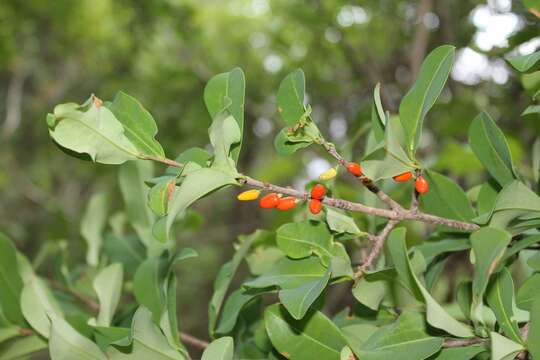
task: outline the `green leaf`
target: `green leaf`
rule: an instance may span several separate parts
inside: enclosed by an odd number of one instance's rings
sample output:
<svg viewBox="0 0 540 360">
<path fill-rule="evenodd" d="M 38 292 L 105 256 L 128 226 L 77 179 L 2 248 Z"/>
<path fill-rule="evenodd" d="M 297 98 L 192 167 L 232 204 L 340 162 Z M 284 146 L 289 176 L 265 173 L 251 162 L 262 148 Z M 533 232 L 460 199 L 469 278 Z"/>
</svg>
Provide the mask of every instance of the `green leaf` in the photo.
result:
<svg viewBox="0 0 540 360">
<path fill-rule="evenodd" d="M 234 353 L 234 342 L 232 337 L 222 337 L 215 340 L 210 343 L 210 344 L 205 350 L 202 355 L 202 360 L 232 360 Z"/>
<path fill-rule="evenodd" d="M 159 142 L 155 139 L 158 129 L 152 116 L 142 105 L 138 100 L 123 92 L 118 92 L 113 102 L 108 106 L 117 119 L 123 126 L 125 131 L 125 135 L 135 147 L 140 154 L 156 156 L 161 158 L 165 157 L 163 149 Z"/>
<path fill-rule="evenodd" d="M 19 326 L 11 325 L 13 326 L 8 326 L 4 327 L 4 326 L 0 327 L 0 344 L 1 344 L 12 338 L 20 336 L 20 328 Z"/>
<path fill-rule="evenodd" d="M 340 360 L 354 360 L 355 358 L 353 353 L 349 346 L 345 346 L 341 351 L 340 356 Z"/>
<path fill-rule="evenodd" d="M 332 279 L 341 278 L 351 280 L 353 275 L 352 271 L 351 260 L 343 244 L 338 242 L 334 242 L 332 249 L 332 253 L 333 255 L 330 262 L 330 267 L 332 274 Z"/>
<path fill-rule="evenodd" d="M 164 256 L 157 257 L 153 256 L 146 259 L 139 267 L 134 275 L 133 286 L 133 291 L 136 299 L 139 304 L 142 305 L 152 312 L 155 323 L 159 323 L 164 305 L 165 305 L 165 296 L 163 286 L 163 282 L 167 272 L 167 263 Z"/>
<path fill-rule="evenodd" d="M 500 272 L 494 280 L 487 292 L 487 301 L 491 309 L 494 313 L 496 317 L 500 327 L 505 335 L 509 338 L 517 342 L 522 342 L 517 322 L 513 320 L 514 288 L 512 277 L 507 268 Z"/>
<path fill-rule="evenodd" d="M 517 293 L 516 300 L 516 305 L 520 308 L 528 311 L 532 311 L 532 307 L 534 302 L 540 295 L 540 273 L 536 273 L 524 281 Z"/>
<path fill-rule="evenodd" d="M 141 243 L 136 235 L 124 235 L 118 236 L 110 233 L 105 239 L 104 246 L 104 252 L 112 262 L 118 262 L 122 263 L 126 274 L 134 274 L 137 268 L 144 259 L 145 255 L 145 249 L 143 244 Z"/>
<path fill-rule="evenodd" d="M 401 101 L 399 108 L 399 114 L 401 122 L 405 131 L 407 145 L 409 156 L 413 158 L 420 139 L 424 119 L 427 113 L 435 103 L 442 90 L 449 75 L 454 59 L 455 48 L 453 46 L 443 45 L 433 50 L 425 59 L 419 71 L 419 74 L 413 86 Z"/>
<path fill-rule="evenodd" d="M 29 355 L 42 350 L 46 349 L 48 345 L 47 342 L 40 337 L 36 335 L 18 338 L 13 339 L 6 343 L 3 343 L 0 349 L 0 358 L 3 360 L 16 360 L 27 359 Z"/>
<path fill-rule="evenodd" d="M 536 51 L 536 52 L 526 55 L 515 56 L 510 58 L 508 58 L 508 62 L 517 70 L 521 72 L 526 72 L 532 68 L 540 59 L 540 51 Z"/>
<path fill-rule="evenodd" d="M 153 212 L 158 216 L 165 216 L 168 211 L 168 203 L 172 198 L 174 193 L 176 181 L 174 177 L 173 179 L 164 179 L 160 181 L 149 190 L 148 195 L 148 205 Z"/>
<path fill-rule="evenodd" d="M 237 183 L 234 177 L 220 170 L 207 168 L 202 168 L 187 175 L 179 189 L 175 191 L 173 199 L 169 205 L 169 212 L 167 216 L 165 231 L 166 240 L 168 239 L 171 228 L 177 216 L 184 211 L 193 203 L 197 200 L 214 191 L 227 185 L 233 185 Z"/>
<path fill-rule="evenodd" d="M 187 353 L 182 343 L 180 342 L 178 329 L 177 306 L 177 278 L 174 272 L 173 273 L 170 268 L 170 274 L 164 287 L 166 287 L 165 296 L 165 301 L 166 305 L 161 317 L 159 325 L 167 339 L 170 346 L 175 349 L 181 351 L 185 354 Z"/>
<path fill-rule="evenodd" d="M 244 124 L 245 88 L 245 77 L 243 71 L 239 68 L 234 68 L 233 70 L 216 75 L 209 80 L 204 90 L 204 100 L 210 116 L 215 119 L 218 114 L 224 113 L 232 116 L 237 123 L 240 134 L 240 138 L 232 149 L 231 155 L 235 163 L 238 159 L 242 143 L 242 136 Z"/>
<path fill-rule="evenodd" d="M 111 325 L 112 320 L 120 299 L 123 282 L 123 268 L 121 263 L 114 263 L 103 269 L 97 274 L 93 281 L 93 287 L 98 297 L 100 306 L 96 324 L 99 326 L 107 327 Z"/>
<path fill-rule="evenodd" d="M 507 247 L 511 240 L 511 235 L 507 232 L 503 230 L 487 227 L 485 227 L 471 234 L 470 239 L 475 260 L 474 265 L 474 274 L 472 288 L 472 304 L 471 317 L 477 321 L 483 322 L 482 308 L 483 304 L 482 300 L 491 275 L 493 274 Z"/>
<path fill-rule="evenodd" d="M 486 112 L 482 112 L 473 120 L 469 128 L 469 143 L 474 153 L 488 171 L 499 184 L 503 186 L 513 181 L 516 177 L 510 151 L 504 135 L 491 118 Z"/>
<path fill-rule="evenodd" d="M 130 329 L 122 327 L 103 327 L 95 326 L 94 329 L 94 335 L 96 342 L 100 348 L 104 351 L 106 351 L 108 346 L 114 343 L 130 342 Z"/>
<path fill-rule="evenodd" d="M 360 230 L 356 224 L 353 218 L 347 215 L 343 212 L 330 207 L 326 209 L 326 221 L 330 230 L 331 230 L 337 233 L 347 233 L 355 235 L 361 235 L 366 234 Z"/>
<path fill-rule="evenodd" d="M 270 271 L 278 259 L 282 258 L 284 254 L 276 245 L 276 237 L 274 232 L 263 230 L 257 230 L 255 233 L 257 238 L 253 243 L 249 252 L 246 257 L 246 261 L 249 267 L 249 269 L 252 275 L 260 275 Z"/>
<path fill-rule="evenodd" d="M 500 262 L 496 271 L 500 270 L 504 264 L 507 260 L 512 258 L 522 250 L 539 242 L 540 242 L 540 234 L 536 235 L 526 236 L 521 239 L 517 241 L 512 242 L 512 244 L 506 251 Z M 530 261 L 531 257 L 529 260 Z"/>
<path fill-rule="evenodd" d="M 310 282 L 314 281 L 323 277 L 327 270 L 316 257 L 311 257 L 298 260 L 294 260 L 286 257 L 279 260 L 271 270 L 252 280 L 245 282 L 243 286 L 250 288 L 265 288 L 275 286 L 283 288 L 294 288 Z"/>
<path fill-rule="evenodd" d="M 214 281 L 213 292 L 211 299 L 208 306 L 208 313 L 209 333 L 213 336 L 224 299 L 228 289 L 239 266 L 249 250 L 254 241 L 256 241 L 258 237 L 258 232 L 255 232 L 247 236 L 240 236 L 240 245 L 231 260 L 222 266 Z"/>
<path fill-rule="evenodd" d="M 286 125 L 290 127 L 294 126 L 301 118 L 305 112 L 304 100 L 305 92 L 305 79 L 304 72 L 300 69 L 296 69 L 285 77 L 280 84 L 277 95 L 278 110 Z"/>
<path fill-rule="evenodd" d="M 517 354 L 524 349 L 522 345 L 511 340 L 495 332 L 491 332 L 490 336 L 491 340 L 491 360 L 509 360 L 514 359 Z"/>
<path fill-rule="evenodd" d="M 296 152 L 296 151 L 309 146 L 312 144 L 312 141 L 294 142 L 290 141 L 287 135 L 287 128 L 284 128 L 277 134 L 274 140 L 274 147 L 278 154 L 283 155 L 291 155 Z"/>
<path fill-rule="evenodd" d="M 339 360 L 341 349 L 346 345 L 346 340 L 341 332 L 332 321 L 319 311 L 313 311 L 309 313 L 301 320 L 295 320 L 277 303 L 266 308 L 264 315 L 265 327 L 269 337 L 273 345 L 285 358 L 298 359 Z"/>
<path fill-rule="evenodd" d="M 62 104 L 55 107 L 53 114 L 49 114 L 47 121 L 48 123 L 50 136 L 61 146 L 77 153 L 87 153 L 93 161 L 105 164 L 119 164 L 138 158 L 139 154 L 137 149 L 127 136 L 124 126 L 106 106 L 96 106 L 90 98 L 84 105 L 68 104 Z"/>
<path fill-rule="evenodd" d="M 433 357 L 433 360 L 469 360 L 475 358 L 475 356 L 487 350 L 484 345 L 475 344 L 477 345 L 472 345 L 468 346 L 452 348 L 444 348 L 438 353 Z"/>
<path fill-rule="evenodd" d="M 152 313 L 147 309 L 143 307 L 139 307 L 133 317 L 131 337 L 133 342 L 131 354 L 114 353 L 113 357 L 109 354 L 109 359 L 134 359 L 171 360 L 185 360 L 186 358 L 183 354 L 177 351 L 170 346 L 166 338 L 152 320 Z"/>
<path fill-rule="evenodd" d="M 215 334 L 225 334 L 231 332 L 236 324 L 238 318 L 244 306 L 261 293 L 252 294 L 241 288 L 231 293 L 227 299 L 223 307 L 218 325 L 215 330 Z"/>
<path fill-rule="evenodd" d="M 163 290 L 164 299 L 162 309 L 159 325 L 163 332 L 170 346 L 187 356 L 187 351 L 182 343 L 180 342 L 178 330 L 177 301 L 177 278 L 174 270 L 177 264 L 191 258 L 197 257 L 198 253 L 193 248 L 183 248 L 170 257 L 168 263 L 168 267 L 165 275 L 161 274 L 157 281 Z"/>
<path fill-rule="evenodd" d="M 527 260 L 527 265 L 531 268 L 537 271 L 539 271 L 540 269 L 540 252 L 537 252 L 536 254 L 531 257 Z"/>
<path fill-rule="evenodd" d="M 502 229 L 506 228 L 511 221 L 521 216 L 535 214 L 536 216 L 540 216 L 540 197 L 522 183 L 516 180 L 508 184 L 502 189 L 497 198 L 491 215 L 490 226 L 496 227 Z"/>
<path fill-rule="evenodd" d="M 538 296 L 534 302 L 531 308 L 530 313 L 530 319 L 529 330 L 527 340 L 527 349 L 534 360 L 540 358 L 540 342 L 537 340 L 540 339 L 540 299 Z"/>
<path fill-rule="evenodd" d="M 326 287 L 330 278 L 331 271 L 328 269 L 322 277 L 313 281 L 304 283 L 300 286 L 292 288 L 283 288 L 278 294 L 280 301 L 283 305 L 293 317 L 298 320 L 304 317 L 312 304 L 316 301 Z"/>
<path fill-rule="evenodd" d="M 9 238 L 0 232 L 0 287 L 1 291 L 0 302 L 0 307 L 5 316 L 10 322 L 24 326 L 25 322 L 20 307 L 20 300 L 23 283 L 18 271 L 17 258 L 17 253 L 15 248 Z"/>
<path fill-rule="evenodd" d="M 282 225 L 276 232 L 276 241 L 278 246 L 288 256 L 294 259 L 309 257 L 312 253 L 320 257 L 324 265 L 327 265 L 329 260 L 332 255 L 331 251 L 332 243 L 332 236 L 325 223 L 307 220 L 302 222 L 290 223 Z"/>
<path fill-rule="evenodd" d="M 466 250 L 470 248 L 470 241 L 466 238 L 452 238 L 446 239 L 436 239 L 433 241 L 425 241 L 421 244 L 415 247 L 415 248 L 421 252 L 427 264 L 431 263 L 436 257 L 442 254 L 449 252 L 454 252 Z"/>
<path fill-rule="evenodd" d="M 379 143 L 375 148 L 362 159 L 362 164 L 363 172 L 369 177 L 375 181 L 388 178 L 407 171 L 413 171 L 415 167 L 415 163 L 411 160 L 403 148 L 404 139 L 403 129 L 398 118 L 394 117 L 388 119 L 385 128 L 385 138 L 384 142 Z"/>
<path fill-rule="evenodd" d="M 474 217 L 474 212 L 465 193 L 458 184 L 449 178 L 433 171 L 426 171 L 425 176 L 430 186 L 430 191 L 420 197 L 421 204 L 425 211 L 439 216 L 464 221 L 468 221 Z M 449 227 L 444 230 L 454 230 Z"/>
<path fill-rule="evenodd" d="M 384 129 L 387 120 L 384 111 L 382 104 L 380 93 L 380 83 L 377 83 L 375 86 L 373 95 L 375 108 L 376 108 L 376 111 L 378 118 Z"/>
<path fill-rule="evenodd" d="M 494 207 L 498 194 L 498 185 L 491 178 L 488 182 L 483 183 L 478 194 L 477 204 L 478 214 L 491 213 Z"/>
<path fill-rule="evenodd" d="M 539 185 L 540 187 L 540 137 L 538 138 L 537 138 L 533 145 L 532 150 L 532 164 L 533 178 L 538 187 Z"/>
<path fill-rule="evenodd" d="M 442 347 L 443 338 L 432 337 L 427 334 L 423 318 L 420 313 L 406 312 L 401 315 L 396 322 L 390 325 L 382 327 L 372 335 L 358 348 L 351 344 L 353 350 L 360 359 L 371 360 L 380 360 L 396 358 L 419 359 L 425 359 L 437 352 Z"/>
<path fill-rule="evenodd" d="M 340 326 L 340 329 L 346 339 L 348 344 L 354 344 L 354 347 L 359 348 L 361 347 L 363 343 L 379 329 L 379 327 L 373 324 L 367 323 L 363 323 L 362 319 L 351 317 L 348 324 L 346 321 L 345 325 Z M 354 359 L 352 358 L 347 360 Z"/>
<path fill-rule="evenodd" d="M 381 303 L 386 296 L 392 292 L 392 282 L 395 280 L 396 274 L 391 268 L 364 274 L 355 284 L 352 289 L 352 293 L 356 300 L 357 300 L 362 304 L 375 311 L 378 311 Z"/>
<path fill-rule="evenodd" d="M 43 280 L 32 274 L 26 282 L 21 294 L 21 307 L 23 315 L 27 321 L 34 330 L 45 338 L 49 338 L 51 325 L 50 317 L 55 316 L 63 317 L 62 311 L 60 306 L 51 291 Z"/>
<path fill-rule="evenodd" d="M 128 219 L 130 223 L 143 243 L 144 243 L 152 255 L 157 245 L 152 233 L 152 225 L 154 222 L 154 217 L 147 205 L 148 192 L 148 188 L 143 182 L 153 176 L 153 163 L 149 162 L 138 161 L 128 163 L 120 167 L 118 175 L 118 180 Z"/>
<path fill-rule="evenodd" d="M 214 160 L 212 164 L 213 168 L 219 169 L 236 175 L 235 161 L 229 158 L 229 153 L 233 144 L 238 143 L 241 139 L 241 131 L 234 117 L 221 115 L 215 117 L 209 130 L 209 135 L 211 143 L 214 148 Z"/>
<path fill-rule="evenodd" d="M 89 265 L 96 266 L 99 264 L 100 253 L 103 241 L 103 233 L 107 220 L 107 197 L 106 193 L 95 193 L 90 199 L 82 219 L 81 222 L 81 233 L 87 244 L 86 260 Z"/>
<path fill-rule="evenodd" d="M 93 360 L 106 360 L 107 358 L 97 345 L 76 331 L 70 324 L 60 317 L 52 316 L 51 319 L 52 324 L 49 342 L 49 351 L 52 360 L 68 360 L 76 358 L 78 359 Z"/>
<path fill-rule="evenodd" d="M 278 294 L 281 301 L 285 307 L 294 318 L 299 319 L 303 317 L 309 308 L 322 292 L 326 286 L 330 277 L 330 271 L 325 268 L 316 257 L 312 257 L 299 260 L 293 260 L 289 258 L 283 258 L 278 261 L 273 269 L 253 280 L 244 283 L 244 287 L 257 288 L 264 288 L 277 286 L 281 289 Z"/>
<path fill-rule="evenodd" d="M 405 241 L 405 228 L 396 228 L 390 234 L 387 241 L 389 251 L 399 276 L 406 286 L 408 286 L 409 290 L 416 298 L 423 299 L 426 305 L 427 320 L 430 325 L 443 330 L 454 336 L 461 337 L 472 337 L 474 335 L 470 327 L 456 320 L 435 300 L 418 279 L 411 265 L 407 252 Z"/>
<path fill-rule="evenodd" d="M 521 116 L 524 116 L 534 114 L 540 114 L 540 105 L 529 105 L 521 114 Z"/>
</svg>

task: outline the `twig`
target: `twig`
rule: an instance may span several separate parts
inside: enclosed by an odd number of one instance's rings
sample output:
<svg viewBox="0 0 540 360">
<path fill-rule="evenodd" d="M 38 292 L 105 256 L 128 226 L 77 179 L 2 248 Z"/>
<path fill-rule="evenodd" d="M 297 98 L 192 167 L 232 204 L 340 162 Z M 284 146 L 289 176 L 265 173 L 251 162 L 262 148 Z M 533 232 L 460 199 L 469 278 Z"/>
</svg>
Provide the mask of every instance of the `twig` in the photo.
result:
<svg viewBox="0 0 540 360">
<path fill-rule="evenodd" d="M 54 288 L 70 295 L 83 304 L 89 309 L 94 312 L 100 311 L 99 310 L 100 306 L 97 302 L 82 295 L 70 289 L 65 287 L 61 284 L 58 282 L 54 281 L 49 284 Z"/>
<path fill-rule="evenodd" d="M 22 101 L 24 94 L 24 85 L 29 73 L 28 68 L 23 64 L 19 64 L 15 69 L 9 84 L 6 99 L 6 114 L 5 121 L 2 128 L 2 137 L 6 139 L 14 133 L 19 126 L 21 121 Z"/>
<path fill-rule="evenodd" d="M 418 211 L 419 197 L 420 194 L 417 192 L 415 188 L 413 188 L 411 199 L 410 211 L 415 213 Z"/>
<path fill-rule="evenodd" d="M 392 199 L 375 184 L 371 179 L 364 175 L 357 177 L 368 190 L 376 195 L 379 199 L 385 203 L 392 209 L 400 209 L 401 207 L 397 202 Z M 337 160 L 339 164 L 346 168 L 349 162 L 344 159 L 337 151 L 334 145 L 327 142 L 323 140 L 321 144 L 327 151 L 327 152 Z"/>
<path fill-rule="evenodd" d="M 412 220 L 439 225 L 444 225 L 455 228 L 468 231 L 475 231 L 481 227 L 475 224 L 441 217 L 421 212 L 414 212 L 404 209 L 400 205 L 396 203 L 400 207 L 394 210 L 371 207 L 362 204 L 336 198 L 324 197 L 323 203 L 330 206 L 355 212 L 359 212 L 392 220 Z M 288 187 L 284 187 L 261 181 L 239 173 L 239 183 L 261 189 L 295 197 L 302 200 L 308 200 L 309 194 Z M 147 156 L 149 157 L 141 157 L 141 159 L 156 161 L 174 167 L 181 167 L 184 165 L 173 160 L 162 158 Z"/>
<path fill-rule="evenodd" d="M 417 24 L 413 41 L 411 48 L 410 59 L 411 79 L 412 83 L 417 77 L 420 67 L 425 56 L 429 40 L 430 31 L 426 26 L 424 22 L 424 17 L 432 9 L 432 0 L 421 0 L 417 7 L 417 17 L 416 22 Z"/>
<path fill-rule="evenodd" d="M 448 348 L 463 347 L 477 344 L 481 344 L 487 341 L 485 338 L 475 337 L 477 338 L 461 339 L 445 339 L 442 346 L 444 348 Z"/>
<path fill-rule="evenodd" d="M 521 337 L 524 341 L 527 340 L 529 331 L 529 323 L 527 323 L 521 328 L 520 333 Z M 522 350 L 524 351 L 519 352 L 517 356 L 516 355 L 516 359 L 521 360 L 525 360 L 528 358 L 528 354 L 527 350 Z"/>
<path fill-rule="evenodd" d="M 390 220 L 385 226 L 379 235 L 378 235 L 373 238 L 374 244 L 370 252 L 364 261 L 362 265 L 357 268 L 353 275 L 353 278 L 357 279 L 368 269 L 377 258 L 381 250 L 384 245 L 385 241 L 392 229 L 400 222 L 396 220 Z"/>
<path fill-rule="evenodd" d="M 202 350 L 206 349 L 209 345 L 209 343 L 205 341 L 183 332 L 180 332 L 180 339 L 187 344 L 188 344 L 194 347 Z"/>
</svg>

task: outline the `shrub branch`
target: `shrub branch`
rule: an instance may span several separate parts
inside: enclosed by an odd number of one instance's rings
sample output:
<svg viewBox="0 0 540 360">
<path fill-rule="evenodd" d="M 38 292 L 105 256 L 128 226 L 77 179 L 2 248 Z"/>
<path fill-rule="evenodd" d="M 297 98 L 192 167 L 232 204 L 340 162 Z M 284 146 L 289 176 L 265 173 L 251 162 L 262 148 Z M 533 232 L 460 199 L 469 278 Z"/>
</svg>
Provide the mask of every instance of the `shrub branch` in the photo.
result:
<svg viewBox="0 0 540 360">
<path fill-rule="evenodd" d="M 329 206 L 355 212 L 359 212 L 374 216 L 400 221 L 406 220 L 410 220 L 439 225 L 444 225 L 455 228 L 468 231 L 474 231 L 481 228 L 475 224 L 437 216 L 421 212 L 414 209 L 406 209 L 392 199 L 375 185 L 369 178 L 363 177 L 367 180 L 361 182 L 372 191 L 380 198 L 391 199 L 394 209 L 386 209 L 367 206 L 363 204 L 349 201 L 342 199 L 327 197 L 323 198 L 323 203 Z M 241 184 L 250 186 L 264 190 L 292 196 L 304 201 L 309 199 L 309 194 L 289 187 L 284 187 L 255 179 L 241 173 L 238 178 Z M 171 166 L 180 168 L 184 165 L 170 159 L 146 156 L 140 159 L 156 161 Z"/>
</svg>

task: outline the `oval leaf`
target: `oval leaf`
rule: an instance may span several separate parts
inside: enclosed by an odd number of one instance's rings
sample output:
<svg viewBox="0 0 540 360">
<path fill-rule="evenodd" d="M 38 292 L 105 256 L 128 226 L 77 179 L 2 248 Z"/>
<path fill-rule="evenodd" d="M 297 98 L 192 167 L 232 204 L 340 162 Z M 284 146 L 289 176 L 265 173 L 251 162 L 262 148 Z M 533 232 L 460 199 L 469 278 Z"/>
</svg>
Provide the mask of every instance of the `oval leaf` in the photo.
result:
<svg viewBox="0 0 540 360">
<path fill-rule="evenodd" d="M 121 164 L 128 160 L 136 159 L 139 155 L 139 151 L 127 136 L 123 125 L 106 106 L 96 106 L 90 99 L 85 105 L 75 105 L 63 104 L 55 107 L 54 113 L 48 117 L 49 133 L 56 143 L 63 147 L 78 153 L 88 154 L 93 161 L 105 164 Z"/>
<path fill-rule="evenodd" d="M 76 331 L 70 324 L 60 317 L 55 316 L 51 317 L 52 324 L 51 329 L 51 333 L 49 341 L 49 352 L 52 360 L 67 360 L 75 358 L 90 360 L 106 360 L 107 358 L 97 345 Z"/>
<path fill-rule="evenodd" d="M 273 345 L 285 358 L 300 359 L 339 360 L 341 349 L 346 345 L 346 340 L 341 332 L 332 321 L 319 311 L 311 312 L 301 320 L 295 320 L 278 304 L 274 304 L 266 309 L 264 315 L 265 327 L 269 337 Z"/>
<path fill-rule="evenodd" d="M 285 77 L 280 84 L 277 95 L 278 111 L 286 124 L 291 127 L 295 125 L 305 112 L 304 100 L 305 92 L 305 79 L 304 72 L 300 69 L 296 69 Z"/>
<path fill-rule="evenodd" d="M 234 343 L 232 337 L 222 337 L 211 342 L 209 346 L 205 350 L 202 355 L 202 360 L 232 360 L 234 353 Z"/>
<path fill-rule="evenodd" d="M 159 142 L 154 138 L 159 130 L 152 116 L 142 105 L 138 100 L 123 92 L 119 92 L 115 97 L 114 101 L 108 106 L 117 119 L 123 126 L 125 130 L 125 135 L 136 148 L 140 154 L 156 156 L 161 158 L 165 157 L 163 149 Z"/>
<path fill-rule="evenodd" d="M 232 158 L 236 162 L 240 152 L 242 141 L 242 136 L 244 124 L 245 88 L 245 77 L 243 71 L 239 68 L 234 68 L 233 70 L 216 75 L 209 80 L 204 89 L 204 100 L 209 113 L 213 120 L 220 113 L 225 112 L 233 117 L 237 124 L 240 134 L 237 144 L 232 147 L 231 154 Z"/>
<path fill-rule="evenodd" d="M 399 107 L 399 116 L 404 128 L 407 141 L 409 155 L 413 158 L 421 135 L 423 122 L 427 112 L 431 109 L 442 90 L 449 75 L 454 59 L 455 47 L 448 45 L 443 45 L 433 50 L 426 58 L 422 64 L 417 79 L 412 87 L 402 100 Z"/>
<path fill-rule="evenodd" d="M 483 112 L 474 119 L 469 128 L 469 143 L 473 151 L 482 164 L 499 184 L 503 186 L 514 180 L 516 178 L 510 151 L 504 135 L 491 118 L 486 112 Z"/>
</svg>

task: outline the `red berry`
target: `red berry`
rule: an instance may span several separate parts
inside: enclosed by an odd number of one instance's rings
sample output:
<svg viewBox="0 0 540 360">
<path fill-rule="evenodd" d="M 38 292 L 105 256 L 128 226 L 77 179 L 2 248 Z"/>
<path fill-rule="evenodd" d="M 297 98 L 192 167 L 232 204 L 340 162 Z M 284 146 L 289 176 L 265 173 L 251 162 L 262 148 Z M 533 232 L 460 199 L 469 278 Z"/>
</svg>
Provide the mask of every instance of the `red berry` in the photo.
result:
<svg viewBox="0 0 540 360">
<path fill-rule="evenodd" d="M 293 208 L 296 207 L 296 198 L 292 197 L 287 197 L 283 198 L 280 198 L 277 205 L 277 209 L 283 211 L 285 211 Z"/>
<path fill-rule="evenodd" d="M 428 182 L 422 176 L 418 176 L 415 183 L 415 188 L 418 193 L 423 194 L 427 192 L 428 190 Z"/>
<path fill-rule="evenodd" d="M 321 201 L 316 199 L 312 199 L 309 203 L 309 209 L 312 214 L 316 215 L 320 213 L 322 209 L 322 203 Z"/>
<path fill-rule="evenodd" d="M 319 200 L 323 198 L 325 196 L 326 192 L 326 188 L 321 184 L 317 184 L 312 188 L 311 193 L 311 198 Z"/>
<path fill-rule="evenodd" d="M 269 193 L 260 199 L 259 204 L 261 208 L 267 209 L 276 207 L 278 204 L 280 199 L 277 193 Z"/>
<path fill-rule="evenodd" d="M 351 162 L 349 164 L 348 162 L 347 168 L 348 172 L 352 174 L 357 177 L 362 175 L 362 169 L 359 163 Z"/>
<path fill-rule="evenodd" d="M 412 172 L 408 171 L 401 174 L 397 175 L 393 177 L 394 181 L 399 182 L 405 182 L 411 179 L 413 175 Z"/>
</svg>

